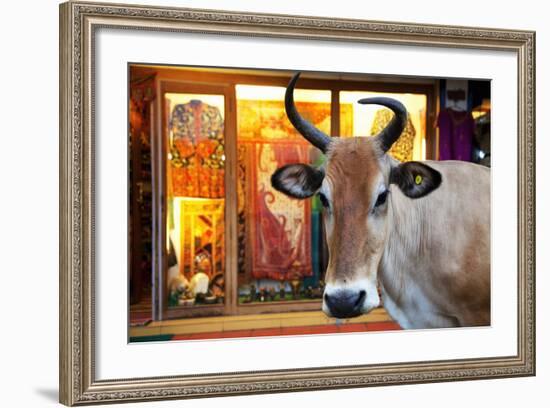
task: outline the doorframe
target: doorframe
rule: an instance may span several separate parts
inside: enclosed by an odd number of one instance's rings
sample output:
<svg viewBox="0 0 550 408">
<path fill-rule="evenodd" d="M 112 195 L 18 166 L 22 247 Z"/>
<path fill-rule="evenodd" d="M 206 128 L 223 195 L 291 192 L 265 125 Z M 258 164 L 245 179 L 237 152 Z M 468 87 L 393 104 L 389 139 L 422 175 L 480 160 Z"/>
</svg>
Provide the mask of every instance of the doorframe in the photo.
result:
<svg viewBox="0 0 550 408">
<path fill-rule="evenodd" d="M 167 219 L 167 156 L 169 149 L 168 143 L 169 129 L 169 113 L 166 108 L 165 93 L 178 93 L 220 95 L 224 95 L 224 140 L 225 162 L 224 170 L 225 198 L 225 230 L 224 234 L 225 244 L 225 269 L 224 273 L 225 287 L 225 297 L 223 306 L 210 306 L 205 308 L 205 314 L 229 314 L 234 313 L 237 298 L 232 292 L 236 292 L 237 266 L 237 241 L 231 237 L 236 234 L 237 216 L 237 197 L 236 192 L 231 186 L 237 182 L 236 175 L 237 155 L 234 92 L 234 86 L 226 84 L 199 83 L 181 80 L 159 78 L 157 82 L 157 137 L 155 142 L 152 146 L 152 159 L 155 163 L 153 179 L 153 207 L 155 223 L 153 228 L 154 242 L 153 293 L 153 320 L 162 320 L 185 315 L 185 309 L 171 308 L 175 310 L 168 310 L 167 281 L 167 251 L 166 247 Z"/>
<path fill-rule="evenodd" d="M 223 307 L 204 308 L 204 315 L 237 314 L 245 314 L 256 312 L 295 310 L 296 308 L 317 309 L 319 301 L 305 302 L 288 305 L 238 305 L 238 252 L 237 229 L 237 178 L 237 138 L 236 85 L 287 86 L 288 75 L 279 76 L 266 74 L 258 76 L 253 73 L 224 73 L 181 69 L 172 67 L 135 66 L 136 71 L 157 72 L 157 97 L 155 101 L 154 112 L 156 117 L 154 129 L 156 133 L 152 143 L 153 193 L 153 321 L 187 316 L 190 312 L 176 307 L 168 309 L 168 301 L 166 283 L 166 189 L 166 159 L 168 151 L 168 125 L 164 94 L 169 92 L 224 95 L 224 141 L 226 161 L 225 166 L 225 228 L 226 250 L 225 290 L 225 301 Z M 426 117 L 426 159 L 435 159 L 437 146 L 435 129 L 428 124 L 434 123 L 437 115 L 438 79 L 420 79 L 418 83 L 410 82 L 392 81 L 385 77 L 383 81 L 374 81 L 370 78 L 364 81 L 332 78 L 328 79 L 306 78 L 300 79 L 300 89 L 331 90 L 331 136 L 337 136 L 340 132 L 340 110 L 339 91 L 357 91 L 411 93 L 423 94 L 427 96 Z"/>
</svg>

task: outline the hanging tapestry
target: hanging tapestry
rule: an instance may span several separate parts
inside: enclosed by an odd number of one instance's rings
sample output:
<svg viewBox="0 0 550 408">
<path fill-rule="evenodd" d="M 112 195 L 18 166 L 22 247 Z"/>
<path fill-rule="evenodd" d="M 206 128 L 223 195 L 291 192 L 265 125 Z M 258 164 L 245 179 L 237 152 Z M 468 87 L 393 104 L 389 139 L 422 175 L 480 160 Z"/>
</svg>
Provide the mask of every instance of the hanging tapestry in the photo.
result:
<svg viewBox="0 0 550 408">
<path fill-rule="evenodd" d="M 288 119 L 282 101 L 270 101 L 238 100 L 238 132 L 239 142 L 247 142 L 276 143 L 280 141 L 287 143 L 290 142 L 296 142 L 306 145 L 307 143 L 303 137 L 296 131 Z M 330 103 L 296 102 L 297 109 L 303 117 L 325 133 L 330 134 Z"/>
<path fill-rule="evenodd" d="M 274 171 L 282 165 L 290 163 L 309 162 L 309 147 L 295 144 L 257 144 L 253 149 L 252 161 L 256 170 L 252 175 L 250 189 L 254 199 L 251 203 L 253 220 L 250 224 L 253 243 L 252 277 L 257 278 L 290 279 L 293 275 L 312 276 L 311 251 L 311 233 L 310 202 L 306 200 L 294 200 L 272 189 L 270 179 Z"/>
<path fill-rule="evenodd" d="M 297 274 L 303 277 L 312 276 L 311 234 L 312 226 L 310 201 L 292 199 L 272 188 L 270 178 L 276 169 L 288 163 L 311 163 L 316 152 L 293 127 L 287 118 L 282 101 L 268 101 L 238 100 L 239 163 L 238 170 L 239 184 L 238 189 L 239 203 L 238 208 L 244 222 L 239 224 L 239 271 L 246 270 L 246 275 L 256 279 L 265 278 L 281 280 L 293 278 Z M 326 133 L 330 134 L 330 103 L 297 103 L 297 108 L 301 115 Z"/>
<path fill-rule="evenodd" d="M 172 195 L 177 196 L 213 198 L 224 198 L 224 122 L 218 108 L 207 104 L 199 100 L 193 100 L 188 103 L 175 105 L 172 111 L 169 126 L 172 136 L 170 149 L 171 157 L 171 165 Z"/>
<path fill-rule="evenodd" d="M 393 144 L 388 153 L 393 157 L 401 162 L 411 161 L 413 157 L 414 137 L 415 139 L 416 132 L 409 115 L 407 117 L 407 123 L 398 140 Z M 371 129 L 371 135 L 375 135 L 382 131 L 386 127 L 395 114 L 390 110 L 386 108 L 382 108 L 376 112 L 374 120 Z"/>
</svg>

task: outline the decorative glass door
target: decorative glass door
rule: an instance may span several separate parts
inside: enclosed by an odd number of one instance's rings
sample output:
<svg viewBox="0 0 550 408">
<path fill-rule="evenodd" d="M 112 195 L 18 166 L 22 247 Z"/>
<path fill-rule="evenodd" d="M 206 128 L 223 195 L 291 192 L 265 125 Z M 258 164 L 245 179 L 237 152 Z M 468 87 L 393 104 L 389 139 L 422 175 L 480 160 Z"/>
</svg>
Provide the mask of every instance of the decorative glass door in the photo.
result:
<svg viewBox="0 0 550 408">
<path fill-rule="evenodd" d="M 223 313 L 226 296 L 225 280 L 226 282 L 225 161 L 225 133 L 226 97 L 225 93 L 196 92 L 196 85 L 187 92 L 183 86 L 176 86 L 163 92 L 163 116 L 165 140 L 165 199 L 164 203 L 165 221 L 164 304 L 178 316 L 195 316 Z"/>
<path fill-rule="evenodd" d="M 325 159 L 318 150 L 312 147 L 294 128 L 287 117 L 284 106 L 285 86 L 238 85 L 236 87 L 237 117 L 238 175 L 237 179 L 238 203 L 238 304 L 242 311 L 247 313 L 280 310 L 318 310 L 323 288 L 324 268 L 327 256 L 322 229 L 321 206 L 317 197 L 307 200 L 294 200 L 275 190 L 271 184 L 271 176 L 277 168 L 290 163 L 308 163 L 319 165 Z M 331 91 L 320 89 L 296 89 L 295 100 L 300 114 L 324 132 L 330 135 L 331 125 Z"/>
</svg>

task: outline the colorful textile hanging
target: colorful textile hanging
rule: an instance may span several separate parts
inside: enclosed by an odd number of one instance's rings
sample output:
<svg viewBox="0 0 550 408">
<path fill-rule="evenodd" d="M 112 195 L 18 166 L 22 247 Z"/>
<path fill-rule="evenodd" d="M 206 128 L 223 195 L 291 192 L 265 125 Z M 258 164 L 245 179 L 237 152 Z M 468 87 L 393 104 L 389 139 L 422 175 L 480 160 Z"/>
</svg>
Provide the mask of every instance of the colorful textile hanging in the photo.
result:
<svg viewBox="0 0 550 408">
<path fill-rule="evenodd" d="M 171 159 L 171 165 L 172 195 L 177 196 L 213 198 L 224 198 L 224 122 L 218 108 L 207 104 L 199 100 L 193 100 L 188 103 L 174 106 L 170 120 L 170 130 L 172 134 L 172 143 L 170 147 Z"/>
<path fill-rule="evenodd" d="M 398 140 L 393 144 L 388 153 L 393 157 L 401 162 L 411 161 L 413 157 L 414 137 L 415 139 L 416 132 L 409 115 L 407 117 L 407 122 L 406 126 Z M 382 131 L 386 127 L 395 114 L 390 110 L 386 108 L 382 108 L 376 112 L 374 120 L 371 129 L 371 135 L 375 135 Z"/>
<path fill-rule="evenodd" d="M 279 280 L 313 276 L 315 260 L 319 250 L 314 250 L 316 255 L 312 255 L 312 231 L 319 231 L 320 225 L 313 225 L 320 222 L 319 214 L 312 217 L 310 200 L 294 200 L 271 188 L 270 178 L 273 172 L 280 166 L 291 163 L 311 163 L 319 153 L 293 128 L 286 115 L 283 101 L 273 101 L 244 100 L 240 99 L 237 106 L 238 118 L 238 165 L 237 169 L 238 183 L 238 256 L 239 282 L 245 283 L 251 278 L 259 279 L 268 278 Z M 331 120 L 331 103 L 309 102 L 297 102 L 296 106 L 301 115 L 325 133 L 330 134 Z M 341 105 L 340 126 L 343 134 L 351 133 L 353 126 L 353 105 Z"/>
<path fill-rule="evenodd" d="M 475 123 L 471 112 L 467 111 L 458 111 L 450 108 L 446 108 L 440 112 L 437 121 L 437 125 L 439 128 L 439 160 L 451 160 L 472 161 L 472 152 L 474 135 Z"/>
<path fill-rule="evenodd" d="M 300 200 L 292 199 L 272 188 L 270 178 L 274 171 L 281 166 L 291 163 L 310 163 L 315 150 L 296 131 L 287 118 L 282 101 L 270 101 L 238 100 L 239 175 L 239 214 L 243 214 L 244 223 L 239 223 L 239 269 L 244 268 L 247 275 L 256 279 L 266 278 L 280 280 L 288 280 L 297 276 L 305 277 L 312 276 L 313 272 L 311 249 L 311 204 L 309 200 Z M 298 102 L 297 107 L 302 115 L 323 131 L 330 134 L 330 103 L 303 103 Z M 241 249 L 246 244 L 246 250 Z"/>
<path fill-rule="evenodd" d="M 250 182 L 250 189 L 254 200 L 250 201 L 252 219 L 249 225 L 253 241 L 252 252 L 252 277 L 257 278 L 288 279 L 297 274 L 301 276 L 312 276 L 311 251 L 311 229 L 310 202 L 306 200 L 296 200 L 276 191 L 271 187 L 270 178 L 274 171 L 281 166 L 288 163 L 309 162 L 309 147 L 290 143 L 273 145 L 269 144 L 258 144 L 253 147 L 252 158 L 252 168 L 257 170 L 253 172 Z"/>
</svg>

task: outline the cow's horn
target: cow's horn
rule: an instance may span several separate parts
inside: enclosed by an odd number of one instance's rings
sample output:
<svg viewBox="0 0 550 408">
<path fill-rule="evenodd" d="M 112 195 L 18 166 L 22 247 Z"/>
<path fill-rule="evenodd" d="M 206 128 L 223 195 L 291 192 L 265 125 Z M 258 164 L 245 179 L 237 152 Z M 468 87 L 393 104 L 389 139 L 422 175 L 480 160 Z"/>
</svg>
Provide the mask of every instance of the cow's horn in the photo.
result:
<svg viewBox="0 0 550 408">
<path fill-rule="evenodd" d="M 287 87 L 285 95 L 285 107 L 286 113 L 291 123 L 302 136 L 312 144 L 318 148 L 325 154 L 330 143 L 331 138 L 300 116 L 295 106 L 293 94 L 295 85 L 301 73 L 296 73 L 290 81 Z"/>
<path fill-rule="evenodd" d="M 372 98 L 365 98 L 357 101 L 362 104 L 378 104 L 390 108 L 395 114 L 390 122 L 376 137 L 379 145 L 384 152 L 387 152 L 400 136 L 406 126 L 407 120 L 407 111 L 403 104 L 394 99 L 383 97 L 374 97 Z"/>
</svg>

